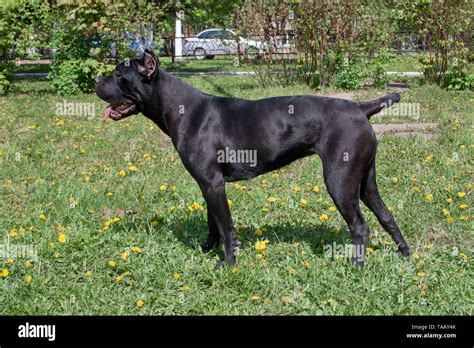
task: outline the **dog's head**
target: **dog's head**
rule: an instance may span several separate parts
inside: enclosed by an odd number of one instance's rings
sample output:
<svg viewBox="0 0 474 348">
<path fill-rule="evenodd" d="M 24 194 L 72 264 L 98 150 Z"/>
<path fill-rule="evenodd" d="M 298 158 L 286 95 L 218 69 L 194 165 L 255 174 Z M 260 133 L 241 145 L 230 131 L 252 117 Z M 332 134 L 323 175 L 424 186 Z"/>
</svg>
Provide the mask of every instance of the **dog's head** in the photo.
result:
<svg viewBox="0 0 474 348">
<path fill-rule="evenodd" d="M 145 50 L 144 54 L 139 58 L 134 58 L 127 62 L 123 62 L 116 67 L 112 75 L 108 77 L 99 77 L 96 81 L 96 94 L 102 99 L 109 103 L 103 117 L 103 121 L 110 117 L 114 120 L 119 120 L 138 113 L 143 112 L 146 101 L 151 99 L 152 93 L 152 80 L 159 78 L 159 62 L 154 53 L 149 50 Z"/>
</svg>

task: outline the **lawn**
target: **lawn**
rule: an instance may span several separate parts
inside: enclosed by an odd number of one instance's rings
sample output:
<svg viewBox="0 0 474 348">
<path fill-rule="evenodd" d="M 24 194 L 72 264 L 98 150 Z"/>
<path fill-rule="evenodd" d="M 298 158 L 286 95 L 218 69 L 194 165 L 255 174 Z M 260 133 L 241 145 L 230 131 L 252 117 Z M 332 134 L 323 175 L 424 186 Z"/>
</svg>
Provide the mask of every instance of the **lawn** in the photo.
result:
<svg viewBox="0 0 474 348">
<path fill-rule="evenodd" d="M 402 100 L 421 103 L 421 121 L 438 121 L 437 139 L 380 137 L 377 159 L 378 181 L 381 193 L 413 250 L 412 258 L 403 259 L 394 254 L 396 246 L 365 207 L 363 211 L 371 230 L 370 247 L 364 269 L 352 268 L 349 258 L 329 257 L 323 252 L 324 244 L 350 244 L 349 231 L 325 190 L 320 160 L 316 157 L 305 158 L 282 169 L 248 181 L 227 185 L 234 221 L 242 242 L 236 267 L 213 270 L 223 252 L 204 254 L 199 247 L 207 235 L 206 206 L 197 186 L 182 165 L 170 142 L 155 125 L 140 115 L 118 122 L 99 122 L 105 103 L 93 94 L 64 98 L 51 94 L 46 81 L 16 81 L 15 93 L 0 99 L 0 231 L 0 243 L 14 245 L 34 245 L 38 258 L 0 258 L 0 314 L 96 314 L 100 315 L 203 314 L 281 315 L 436 314 L 472 315 L 474 306 L 472 205 L 474 92 L 447 92 L 432 86 L 418 86 L 402 94 Z M 209 93 L 256 99 L 268 96 L 316 93 L 303 86 L 262 90 L 251 77 L 188 77 L 188 82 Z M 94 102 L 96 117 L 56 116 L 56 103 L 66 100 L 70 102 Z M 361 96 L 370 98 L 381 92 L 369 89 Z M 257 251 L 255 243 L 266 240 L 266 247 Z"/>
</svg>

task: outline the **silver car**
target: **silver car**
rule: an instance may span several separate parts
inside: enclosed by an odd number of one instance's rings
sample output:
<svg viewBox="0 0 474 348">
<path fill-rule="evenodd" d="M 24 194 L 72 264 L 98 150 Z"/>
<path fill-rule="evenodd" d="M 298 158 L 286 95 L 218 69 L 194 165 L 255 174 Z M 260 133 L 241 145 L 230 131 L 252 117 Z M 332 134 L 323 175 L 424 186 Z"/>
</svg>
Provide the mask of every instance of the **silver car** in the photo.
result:
<svg viewBox="0 0 474 348">
<path fill-rule="evenodd" d="M 247 39 L 238 35 L 234 31 L 227 29 L 208 29 L 201 32 L 194 37 L 186 38 L 183 41 L 183 56 L 194 56 L 198 59 L 212 59 L 215 55 L 234 54 L 240 53 L 245 54 L 251 58 L 255 58 L 263 54 L 266 47 L 264 43 L 257 40 Z"/>
</svg>

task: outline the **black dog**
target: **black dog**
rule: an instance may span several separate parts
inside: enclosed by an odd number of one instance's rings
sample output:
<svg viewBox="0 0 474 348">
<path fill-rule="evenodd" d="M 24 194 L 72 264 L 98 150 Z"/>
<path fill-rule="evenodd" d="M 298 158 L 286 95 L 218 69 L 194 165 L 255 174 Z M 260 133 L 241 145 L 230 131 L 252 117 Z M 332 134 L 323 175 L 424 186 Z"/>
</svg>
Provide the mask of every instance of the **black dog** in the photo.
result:
<svg viewBox="0 0 474 348">
<path fill-rule="evenodd" d="M 363 201 L 396 243 L 402 255 L 408 256 L 411 252 L 391 214 L 379 196 L 376 182 L 375 161 L 377 142 L 374 132 L 368 120 L 374 114 L 400 100 L 400 96 L 394 93 L 373 101 L 359 103 L 346 100 L 308 95 L 269 98 L 255 101 L 209 95 L 197 90 L 162 70 L 154 53 L 147 50 L 141 58 L 136 58 L 117 66 L 112 76 L 99 78 L 96 84 L 96 92 L 99 97 L 110 103 L 103 118 L 104 122 L 108 117 L 118 120 L 140 112 L 150 119 L 165 133 L 170 137 L 184 165 L 197 182 L 207 203 L 209 234 L 202 250 L 209 251 L 223 240 L 225 252 L 225 262 L 235 264 L 235 250 L 240 244 L 237 238 L 226 196 L 225 183 L 252 178 L 286 165 L 299 158 L 316 154 L 322 159 L 324 178 L 328 191 L 339 211 L 349 226 L 356 252 L 352 261 L 357 265 L 362 264 L 368 240 L 369 230 L 360 209 L 359 198 Z M 236 152 L 251 151 L 257 155 L 254 163 L 239 163 L 218 159 L 223 150 Z"/>
</svg>

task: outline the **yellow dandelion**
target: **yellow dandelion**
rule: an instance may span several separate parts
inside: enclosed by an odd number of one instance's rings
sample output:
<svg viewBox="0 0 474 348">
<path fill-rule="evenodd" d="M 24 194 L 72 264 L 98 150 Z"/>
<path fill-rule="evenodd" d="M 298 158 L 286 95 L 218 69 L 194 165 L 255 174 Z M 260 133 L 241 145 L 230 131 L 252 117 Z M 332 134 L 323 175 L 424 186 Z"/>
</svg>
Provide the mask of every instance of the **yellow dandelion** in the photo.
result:
<svg viewBox="0 0 474 348">
<path fill-rule="evenodd" d="M 1 276 L 4 278 L 8 277 L 9 273 L 9 270 L 7 269 L 3 269 L 1 273 Z"/>
<path fill-rule="evenodd" d="M 255 249 L 260 253 L 263 254 L 267 247 L 267 245 L 269 242 L 269 240 L 266 240 L 262 241 L 257 241 L 255 245 Z"/>
<path fill-rule="evenodd" d="M 238 272 L 238 268 L 237 267 L 233 267 L 231 270 L 231 274 L 232 273 L 234 274 Z"/>
<path fill-rule="evenodd" d="M 58 241 L 63 244 L 64 243 L 65 243 L 67 238 L 66 237 L 65 235 L 61 233 L 58 237 Z"/>
<path fill-rule="evenodd" d="M 89 277 L 92 276 L 93 273 L 90 271 L 86 271 L 85 274 L 85 276 Z"/>
<path fill-rule="evenodd" d="M 418 275 L 416 276 L 421 277 L 425 276 L 425 273 L 421 271 L 416 274 Z"/>
<path fill-rule="evenodd" d="M 174 273 L 173 276 L 175 280 L 179 280 L 181 277 L 182 276 L 178 273 Z"/>
<path fill-rule="evenodd" d="M 462 253 L 460 253 L 457 255 L 463 259 L 465 260 L 463 261 L 467 261 L 468 258 L 466 254 L 461 252 Z"/>
<path fill-rule="evenodd" d="M 112 192 L 108 192 L 107 191 L 106 196 L 109 197 L 113 196 L 113 193 Z"/>
<path fill-rule="evenodd" d="M 327 209 L 332 212 L 333 212 L 337 210 L 338 209 L 334 206 L 332 206 Z"/>
<path fill-rule="evenodd" d="M 256 295 L 253 295 L 250 299 L 255 302 L 260 300 L 260 296 Z"/>
<path fill-rule="evenodd" d="M 144 301 L 140 300 L 139 299 L 136 303 L 136 307 L 138 308 L 142 308 L 144 305 Z"/>
<path fill-rule="evenodd" d="M 463 203 L 459 205 L 459 208 L 462 209 L 467 209 L 468 207 L 468 205 L 464 203 Z"/>
<path fill-rule="evenodd" d="M 183 291 L 185 292 L 189 292 L 191 289 L 188 285 L 184 285 L 183 287 Z"/>
<path fill-rule="evenodd" d="M 369 247 L 367 247 L 366 250 L 368 254 L 373 253 L 374 252 L 373 248 Z"/>
<path fill-rule="evenodd" d="M 123 280 L 123 276 L 119 275 L 115 277 L 115 279 L 117 282 L 121 282 L 119 281 Z"/>
<path fill-rule="evenodd" d="M 452 203 L 453 201 L 453 199 L 452 198 L 448 198 L 446 201 L 449 203 Z"/>
<path fill-rule="evenodd" d="M 448 217 L 447 220 L 448 223 L 452 223 L 454 221 L 453 217 Z"/>
<path fill-rule="evenodd" d="M 273 203 L 279 200 L 279 198 L 271 196 L 271 198 L 270 196 L 267 200 L 268 203 Z"/>
<path fill-rule="evenodd" d="M 301 206 L 305 207 L 303 206 L 305 206 L 309 203 L 308 202 L 306 199 L 303 198 L 300 200 Z"/>
<path fill-rule="evenodd" d="M 290 297 L 286 296 L 281 296 L 280 299 L 281 302 L 285 304 L 287 304 L 291 302 L 291 301 Z"/>
<path fill-rule="evenodd" d="M 112 260 L 109 260 L 108 263 L 108 265 L 112 268 L 116 267 L 116 262 Z"/>
<path fill-rule="evenodd" d="M 201 210 L 201 211 L 205 209 L 199 204 L 200 203 L 195 202 L 190 206 L 188 206 L 188 209 L 191 211 L 197 210 Z"/>
<path fill-rule="evenodd" d="M 124 170 L 120 170 L 118 173 L 119 176 L 121 177 L 125 177 L 126 176 L 126 172 Z"/>
<path fill-rule="evenodd" d="M 293 193 L 296 194 L 301 191 L 301 190 L 300 186 L 295 186 L 293 189 Z"/>
<path fill-rule="evenodd" d="M 256 229 L 255 231 L 255 235 L 258 236 L 262 236 L 263 234 L 263 230 L 261 229 Z"/>
<path fill-rule="evenodd" d="M 9 257 L 6 261 L 7 264 L 13 264 L 14 262 L 14 260 L 10 258 Z"/>
<path fill-rule="evenodd" d="M 25 266 L 26 268 L 30 268 L 31 264 L 32 263 L 28 260 L 25 261 Z"/>
<path fill-rule="evenodd" d="M 420 255 L 418 253 L 414 252 L 415 253 L 411 253 L 413 254 L 411 255 L 414 260 L 416 260 L 420 259 Z"/>
<path fill-rule="evenodd" d="M 131 250 L 132 252 L 137 253 L 141 253 L 141 248 L 139 247 L 135 247 L 137 246 L 131 248 Z"/>
<path fill-rule="evenodd" d="M 125 261 L 128 257 L 128 253 L 124 252 L 120 254 L 120 258 Z"/>
<path fill-rule="evenodd" d="M 446 216 L 450 214 L 449 210 L 445 209 L 443 209 L 442 212 L 442 214 Z"/>
<path fill-rule="evenodd" d="M 38 217 L 42 222 L 43 220 L 43 222 L 47 220 L 47 216 L 46 218 L 45 214 L 42 213 L 38 215 Z"/>
<path fill-rule="evenodd" d="M 160 184 L 159 190 L 164 191 L 167 189 L 168 185 L 162 184 L 161 186 Z"/>
<path fill-rule="evenodd" d="M 229 207 L 232 207 L 233 203 L 232 200 L 228 199 L 227 200 Z"/>
<path fill-rule="evenodd" d="M 457 192 L 457 196 L 460 198 L 461 198 L 465 197 L 466 193 L 464 192 Z"/>
<path fill-rule="evenodd" d="M 138 170 L 137 166 L 133 165 L 131 165 L 128 167 L 131 172 L 134 172 L 138 171 Z"/>
<path fill-rule="evenodd" d="M 397 177 L 393 177 L 392 180 L 393 183 L 396 184 L 398 183 L 398 178 Z"/>
<path fill-rule="evenodd" d="M 319 187 L 316 185 L 314 185 L 313 188 L 313 192 L 318 193 L 319 191 Z"/>
<path fill-rule="evenodd" d="M 11 238 L 14 238 L 18 236 L 17 230 L 16 229 L 12 229 L 9 234 Z"/>
<path fill-rule="evenodd" d="M 426 201 L 430 202 L 431 200 L 432 202 L 433 196 L 432 194 L 431 194 L 427 194 L 425 197 Z"/>
<path fill-rule="evenodd" d="M 25 279 L 26 283 L 30 283 L 32 280 L 32 276 L 30 275 L 26 275 Z"/>
<path fill-rule="evenodd" d="M 326 214 L 321 214 L 319 217 L 320 222 L 324 222 L 328 220 L 329 218 L 330 217 Z"/>
</svg>

